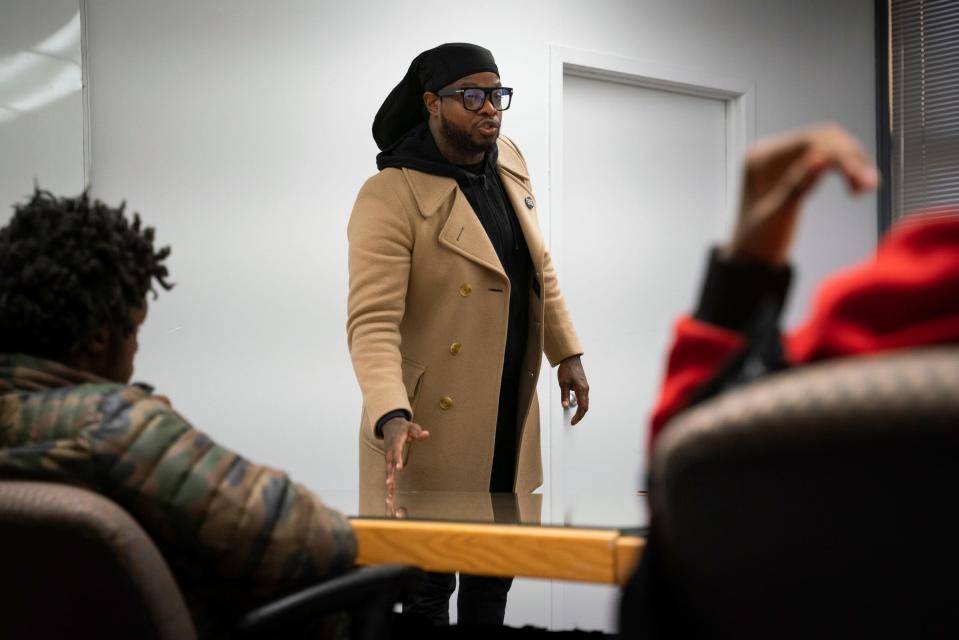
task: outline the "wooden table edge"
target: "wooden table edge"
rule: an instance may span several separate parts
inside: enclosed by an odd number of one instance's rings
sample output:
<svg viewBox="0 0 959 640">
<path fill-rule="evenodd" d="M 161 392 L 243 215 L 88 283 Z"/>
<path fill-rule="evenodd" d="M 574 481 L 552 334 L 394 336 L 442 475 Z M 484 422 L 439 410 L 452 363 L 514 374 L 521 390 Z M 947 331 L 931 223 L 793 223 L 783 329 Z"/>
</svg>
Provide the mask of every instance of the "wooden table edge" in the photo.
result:
<svg viewBox="0 0 959 640">
<path fill-rule="evenodd" d="M 617 529 L 596 529 L 424 521 L 355 518 L 351 520 L 358 544 L 357 564 L 366 565 L 397 563 L 414 565 L 431 571 L 568 580 L 595 583 L 624 585 L 642 552 L 646 540 L 638 536 L 622 535 Z"/>
</svg>

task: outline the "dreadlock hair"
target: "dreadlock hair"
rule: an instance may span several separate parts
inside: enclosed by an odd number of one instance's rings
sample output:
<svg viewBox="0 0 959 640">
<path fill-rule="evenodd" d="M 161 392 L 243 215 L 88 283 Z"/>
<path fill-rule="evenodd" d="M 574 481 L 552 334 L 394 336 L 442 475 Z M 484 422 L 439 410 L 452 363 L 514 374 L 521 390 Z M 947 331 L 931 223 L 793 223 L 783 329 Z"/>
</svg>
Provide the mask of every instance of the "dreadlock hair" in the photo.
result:
<svg viewBox="0 0 959 640">
<path fill-rule="evenodd" d="M 133 329 L 129 309 L 142 306 L 148 291 L 157 297 L 151 281 L 156 280 L 166 291 L 174 286 L 167 282 L 168 270 L 162 263 L 170 253 L 170 247 L 153 250 L 154 228 L 142 228 L 139 215 L 134 212 L 132 224 L 124 216 L 125 203 L 114 209 L 98 200 L 91 200 L 86 190 L 77 198 L 60 198 L 36 187 L 27 203 L 14 205 L 14 215 L 8 225 L 0 230 L 0 353 L 22 353 L 42 358 L 61 359 L 80 346 L 99 328 L 106 326 L 114 335 L 127 337 Z"/>
</svg>

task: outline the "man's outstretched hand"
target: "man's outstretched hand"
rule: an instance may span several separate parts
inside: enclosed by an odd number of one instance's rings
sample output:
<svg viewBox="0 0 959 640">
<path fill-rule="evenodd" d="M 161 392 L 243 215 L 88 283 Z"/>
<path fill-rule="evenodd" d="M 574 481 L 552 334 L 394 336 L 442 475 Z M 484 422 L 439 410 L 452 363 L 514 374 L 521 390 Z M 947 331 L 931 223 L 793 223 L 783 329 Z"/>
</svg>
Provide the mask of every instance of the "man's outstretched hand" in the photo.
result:
<svg viewBox="0 0 959 640">
<path fill-rule="evenodd" d="M 396 473 L 403 469 L 407 455 L 409 445 L 416 441 L 423 441 L 429 437 L 429 433 L 417 424 L 402 417 L 396 417 L 387 421 L 382 427 L 386 465 L 386 488 L 389 493 L 394 492 L 396 487 Z"/>
<path fill-rule="evenodd" d="M 834 170 L 843 176 L 852 192 L 859 193 L 876 188 L 880 182 L 876 168 L 857 140 L 836 124 L 824 124 L 794 133 L 768 138 L 757 143 L 747 152 L 742 198 L 738 221 L 731 240 L 722 251 L 725 258 L 754 260 L 771 266 L 779 266 L 787 260 L 802 200 L 814 187 L 825 171 Z"/>
</svg>

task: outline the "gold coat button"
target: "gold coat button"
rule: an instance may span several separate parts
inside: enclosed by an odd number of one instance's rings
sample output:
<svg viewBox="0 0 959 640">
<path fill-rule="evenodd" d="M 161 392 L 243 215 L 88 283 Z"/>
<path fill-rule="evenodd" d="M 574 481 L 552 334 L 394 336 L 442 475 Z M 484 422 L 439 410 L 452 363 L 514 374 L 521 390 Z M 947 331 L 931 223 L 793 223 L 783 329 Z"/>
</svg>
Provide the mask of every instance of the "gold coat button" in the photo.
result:
<svg viewBox="0 0 959 640">
<path fill-rule="evenodd" d="M 462 344 L 458 342 L 455 342 L 451 344 L 449 349 L 451 354 L 455 355 L 459 353 L 460 352 L 462 348 Z"/>
<path fill-rule="evenodd" d="M 469 283 L 465 283 L 460 287 L 459 292 L 462 297 L 466 297 L 470 295 L 472 291 L 472 287 Z"/>
<path fill-rule="evenodd" d="M 444 396 L 439 400 L 439 405 L 442 410 L 448 410 L 453 406 L 453 402 L 452 398 L 448 396 Z"/>
</svg>

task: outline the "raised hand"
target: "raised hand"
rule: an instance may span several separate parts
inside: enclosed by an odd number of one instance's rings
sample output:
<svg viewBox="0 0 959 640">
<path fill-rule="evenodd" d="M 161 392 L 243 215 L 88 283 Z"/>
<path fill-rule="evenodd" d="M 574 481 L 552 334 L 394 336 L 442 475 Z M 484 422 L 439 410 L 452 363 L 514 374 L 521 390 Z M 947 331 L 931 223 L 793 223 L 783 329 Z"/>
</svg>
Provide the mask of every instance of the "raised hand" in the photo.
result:
<svg viewBox="0 0 959 640">
<path fill-rule="evenodd" d="M 838 125 L 825 123 L 802 131 L 765 139 L 751 148 L 746 157 L 742 198 L 738 221 L 731 240 L 724 249 L 724 257 L 731 259 L 749 259 L 772 265 L 782 264 L 787 259 L 799 214 L 801 201 L 813 188 L 826 170 L 835 170 L 845 178 L 851 191 L 857 193 L 876 188 L 880 180 L 874 165 L 857 140 Z"/>
</svg>

